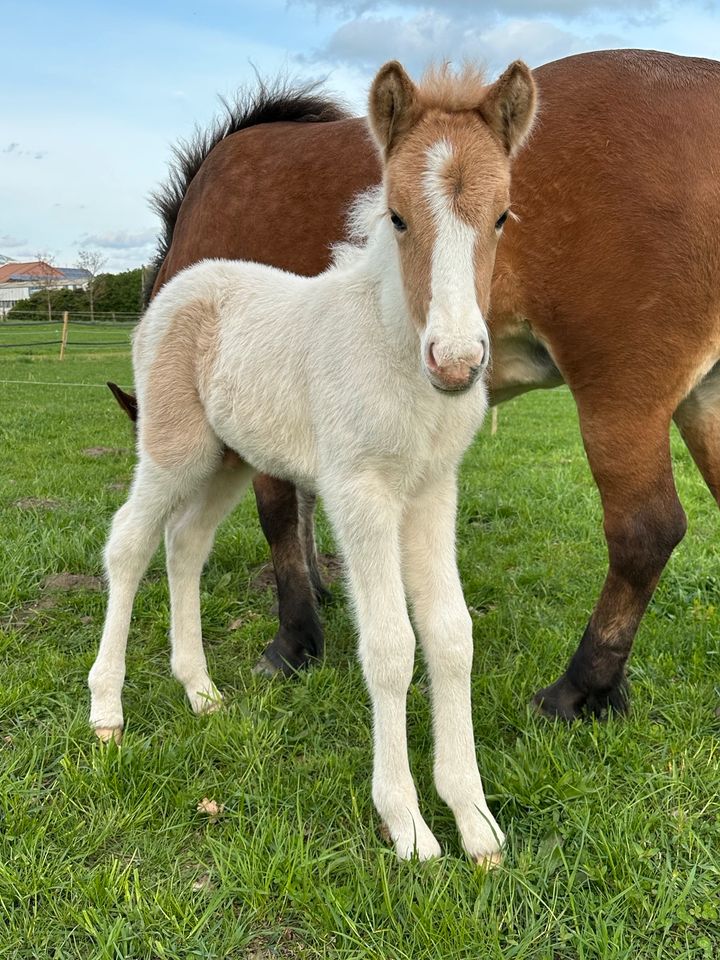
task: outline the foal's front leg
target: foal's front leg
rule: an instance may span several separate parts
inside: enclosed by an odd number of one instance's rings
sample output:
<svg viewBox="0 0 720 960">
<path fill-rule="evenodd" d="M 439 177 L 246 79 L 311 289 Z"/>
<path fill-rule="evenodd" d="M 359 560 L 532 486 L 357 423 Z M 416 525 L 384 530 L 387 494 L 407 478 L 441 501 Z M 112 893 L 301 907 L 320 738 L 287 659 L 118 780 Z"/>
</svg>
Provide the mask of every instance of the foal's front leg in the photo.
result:
<svg viewBox="0 0 720 960">
<path fill-rule="evenodd" d="M 462 591 L 455 555 L 455 529 L 457 486 L 454 474 L 449 474 L 427 488 L 407 509 L 403 525 L 403 554 L 404 574 L 416 625 L 430 675 L 435 747 L 435 782 L 439 794 L 452 810 L 466 851 L 477 862 L 492 865 L 499 862 L 504 837 L 487 805 L 476 760 L 471 707 L 471 672 L 473 652 L 472 625 Z"/>
<path fill-rule="evenodd" d="M 401 503 L 379 478 L 372 476 L 356 476 L 352 478 L 334 478 L 321 491 L 345 561 L 359 632 L 359 655 L 372 702 L 374 738 L 373 800 L 401 858 L 408 859 L 415 855 L 422 860 L 440 855 L 440 847 L 420 813 L 408 758 L 406 730 L 406 700 L 414 663 L 415 638 L 409 618 L 402 580 L 400 542 Z"/>
</svg>

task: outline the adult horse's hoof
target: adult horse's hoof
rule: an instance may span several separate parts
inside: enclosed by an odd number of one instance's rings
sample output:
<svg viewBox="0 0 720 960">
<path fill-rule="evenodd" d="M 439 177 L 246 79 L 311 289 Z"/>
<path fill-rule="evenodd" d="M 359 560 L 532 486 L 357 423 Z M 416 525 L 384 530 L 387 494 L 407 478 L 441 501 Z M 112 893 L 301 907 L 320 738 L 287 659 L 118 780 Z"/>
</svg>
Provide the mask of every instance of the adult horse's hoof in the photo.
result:
<svg viewBox="0 0 720 960">
<path fill-rule="evenodd" d="M 622 715 L 628 714 L 629 706 L 629 697 L 626 680 L 623 675 L 608 689 L 582 692 L 565 674 L 553 684 L 541 690 L 533 697 L 532 704 L 537 713 L 547 718 L 564 720 L 569 722 L 585 715 L 601 718 L 612 712 Z"/>
<path fill-rule="evenodd" d="M 287 630 L 281 625 L 273 641 L 269 644 L 253 669 L 253 673 L 269 677 L 280 675 L 290 677 L 317 662 L 322 654 L 323 646 L 322 631 L 318 624 L 316 629 L 292 631 Z"/>
<path fill-rule="evenodd" d="M 119 727 L 110 728 L 108 727 L 96 727 L 94 730 L 95 735 L 101 742 L 106 743 L 113 741 L 118 745 L 122 742 L 123 729 Z"/>
<path fill-rule="evenodd" d="M 252 669 L 252 673 L 256 675 L 271 678 L 277 676 L 286 676 L 289 674 L 279 666 L 272 662 L 270 658 L 265 654 L 263 654 Z"/>
</svg>

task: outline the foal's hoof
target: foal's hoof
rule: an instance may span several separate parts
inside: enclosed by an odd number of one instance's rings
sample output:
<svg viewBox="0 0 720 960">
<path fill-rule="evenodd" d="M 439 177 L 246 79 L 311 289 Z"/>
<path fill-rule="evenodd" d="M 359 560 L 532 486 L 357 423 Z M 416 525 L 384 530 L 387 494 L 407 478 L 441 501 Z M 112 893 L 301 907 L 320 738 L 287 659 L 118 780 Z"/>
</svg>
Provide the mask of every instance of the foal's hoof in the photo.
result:
<svg viewBox="0 0 720 960">
<path fill-rule="evenodd" d="M 123 729 L 119 727 L 109 728 L 111 727 L 96 727 L 94 730 L 95 735 L 101 742 L 106 743 L 113 741 L 119 746 L 122 740 Z"/>
<path fill-rule="evenodd" d="M 622 715 L 628 714 L 629 706 L 629 695 L 626 681 L 624 676 L 607 689 L 595 690 L 585 693 L 577 688 L 567 676 L 563 675 L 553 684 L 541 690 L 533 697 L 532 704 L 538 714 L 551 719 L 574 720 L 584 716 L 591 716 L 600 719 L 612 712 Z"/>
<path fill-rule="evenodd" d="M 222 708 L 223 704 L 223 698 L 219 691 L 214 686 L 211 692 L 201 691 L 187 694 L 193 711 L 196 715 L 201 716 L 208 715 L 216 712 Z"/>
<path fill-rule="evenodd" d="M 497 851 L 486 856 L 476 857 L 474 860 L 477 866 L 484 870 L 489 871 L 497 868 L 502 865 L 503 855 L 501 851 Z"/>
</svg>

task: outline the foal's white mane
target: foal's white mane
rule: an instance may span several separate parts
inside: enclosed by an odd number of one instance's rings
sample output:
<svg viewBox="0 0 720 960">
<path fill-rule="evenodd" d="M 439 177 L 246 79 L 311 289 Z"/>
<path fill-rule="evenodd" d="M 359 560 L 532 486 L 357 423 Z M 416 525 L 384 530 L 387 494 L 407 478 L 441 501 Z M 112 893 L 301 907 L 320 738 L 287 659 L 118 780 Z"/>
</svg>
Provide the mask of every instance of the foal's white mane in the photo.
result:
<svg viewBox="0 0 720 960">
<path fill-rule="evenodd" d="M 384 185 L 377 185 L 357 195 L 353 201 L 346 218 L 346 230 L 347 240 L 333 245 L 331 249 L 331 269 L 342 269 L 357 265 L 363 254 L 367 252 L 380 232 L 381 225 L 387 214 Z"/>
</svg>

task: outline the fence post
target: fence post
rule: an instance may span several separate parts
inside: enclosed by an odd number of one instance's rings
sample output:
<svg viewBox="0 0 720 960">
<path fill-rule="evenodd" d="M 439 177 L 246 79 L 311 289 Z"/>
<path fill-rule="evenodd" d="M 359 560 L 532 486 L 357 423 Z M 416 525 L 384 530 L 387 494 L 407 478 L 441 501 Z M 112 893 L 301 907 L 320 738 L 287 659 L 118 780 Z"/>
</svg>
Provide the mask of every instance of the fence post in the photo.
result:
<svg viewBox="0 0 720 960">
<path fill-rule="evenodd" d="M 60 355 L 60 360 L 63 360 L 66 346 L 67 342 L 68 331 L 69 315 L 68 311 L 63 311 L 63 324 L 61 344 Z"/>
</svg>

